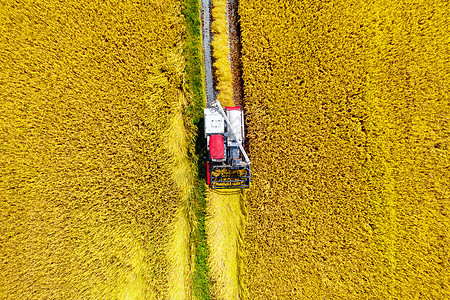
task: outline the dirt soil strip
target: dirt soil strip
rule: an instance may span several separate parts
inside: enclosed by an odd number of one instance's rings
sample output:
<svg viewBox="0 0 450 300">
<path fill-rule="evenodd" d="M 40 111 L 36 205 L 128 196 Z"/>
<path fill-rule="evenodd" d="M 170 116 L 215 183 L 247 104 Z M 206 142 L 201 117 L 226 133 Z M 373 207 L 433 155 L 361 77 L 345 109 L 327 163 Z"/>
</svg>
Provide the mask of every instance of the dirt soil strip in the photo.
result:
<svg viewBox="0 0 450 300">
<path fill-rule="evenodd" d="M 230 62 L 232 75 L 233 93 L 233 99 L 234 103 L 239 105 L 243 105 L 243 84 L 242 75 L 241 52 L 242 47 L 241 44 L 240 27 L 238 11 L 239 1 L 237 0 L 229 0 L 227 7 L 228 32 L 229 36 Z"/>
</svg>

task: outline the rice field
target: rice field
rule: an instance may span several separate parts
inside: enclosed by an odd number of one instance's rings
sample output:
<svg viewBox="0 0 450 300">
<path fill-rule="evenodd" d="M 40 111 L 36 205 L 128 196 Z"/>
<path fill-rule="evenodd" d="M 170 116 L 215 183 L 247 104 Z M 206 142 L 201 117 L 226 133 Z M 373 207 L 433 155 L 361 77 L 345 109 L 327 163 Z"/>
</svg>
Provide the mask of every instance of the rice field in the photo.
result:
<svg viewBox="0 0 450 300">
<path fill-rule="evenodd" d="M 212 1 L 213 67 L 218 100 L 225 106 L 233 106 L 241 91 L 233 90 L 242 70 L 248 146 L 252 167 L 252 184 L 248 191 L 217 192 L 206 188 L 202 168 L 201 113 L 204 102 L 199 0 L 103 1 L 6 1 L 0 2 L 0 216 L 0 299 L 283 299 L 450 299 L 449 243 L 450 158 L 449 151 L 450 123 L 449 4 L 443 0 L 427 1 L 239 1 L 239 26 L 242 37 L 242 69 L 236 71 L 238 51 L 230 52 L 226 0 Z M 231 38 L 235 44 L 239 38 L 234 31 Z"/>
<path fill-rule="evenodd" d="M 401 299 L 422 298 L 445 299 L 450 297 L 449 248 L 449 122 L 450 111 L 449 82 L 449 4 L 444 1 L 258 1 L 241 0 L 239 9 L 242 33 L 244 100 L 247 115 L 250 155 L 252 160 L 253 182 L 247 196 L 247 222 L 244 241 L 245 258 L 243 279 L 248 289 L 248 299 Z"/>
<path fill-rule="evenodd" d="M 191 239 L 195 224 L 191 203 L 195 173 L 192 163 L 185 154 L 192 145 L 192 126 L 184 127 L 183 113 L 191 98 L 185 80 L 185 60 L 183 53 L 185 26 L 181 1 L 151 1 L 136 2 L 102 1 L 38 1 L 26 2 L 4 1 L 0 4 L 0 190 L 0 298 L 5 299 L 49 298 L 54 299 L 134 299 L 191 298 L 196 252 Z"/>
</svg>

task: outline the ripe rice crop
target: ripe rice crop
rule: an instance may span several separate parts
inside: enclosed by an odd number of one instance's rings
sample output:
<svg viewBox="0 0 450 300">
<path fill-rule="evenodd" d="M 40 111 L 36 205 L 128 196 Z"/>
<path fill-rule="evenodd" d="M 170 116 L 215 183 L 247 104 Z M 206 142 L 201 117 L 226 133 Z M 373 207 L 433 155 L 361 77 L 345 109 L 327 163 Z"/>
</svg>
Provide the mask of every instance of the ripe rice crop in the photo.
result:
<svg viewBox="0 0 450 300">
<path fill-rule="evenodd" d="M 214 61 L 213 65 L 215 72 L 216 88 L 219 93 L 217 97 L 217 100 L 226 106 L 233 106 L 232 76 L 231 71 L 229 57 L 230 50 L 228 44 L 228 33 L 226 12 L 227 2 L 226 0 L 218 0 L 213 1 L 212 16 L 213 19 L 212 26 L 213 39 L 211 43 Z"/>
<path fill-rule="evenodd" d="M 114 299 L 119 298 L 160 299 L 175 295 L 180 298 L 189 298 L 193 269 L 190 235 L 193 219 L 186 200 L 192 193 L 194 172 L 185 157 L 190 147 L 191 133 L 183 126 L 182 113 L 189 100 L 184 92 L 183 23 L 180 1 L 152 1 L 141 2 L 93 1 L 36 1 L 28 2 L 4 1 L 0 4 L 0 210 L 0 273 L 0 294 L 2 299 L 48 298 L 53 299 Z"/>
<path fill-rule="evenodd" d="M 244 90 L 253 181 L 246 200 L 248 215 L 244 241 L 246 251 L 244 281 L 248 287 L 248 299 L 401 299 L 422 298 L 445 299 L 450 297 L 448 260 L 449 230 L 449 118 L 450 114 L 449 97 L 450 76 L 448 30 L 449 3 L 445 1 L 283 1 L 259 1 L 241 0 L 240 6 Z"/>
<path fill-rule="evenodd" d="M 244 294 L 240 273 L 243 267 L 242 253 L 242 237 L 245 220 L 243 197 L 242 193 L 237 191 L 231 192 L 221 192 L 209 190 L 207 201 L 207 220 L 206 227 L 208 243 L 210 250 L 210 275 L 213 282 L 212 291 L 215 299 L 235 299 L 242 298 Z"/>
</svg>

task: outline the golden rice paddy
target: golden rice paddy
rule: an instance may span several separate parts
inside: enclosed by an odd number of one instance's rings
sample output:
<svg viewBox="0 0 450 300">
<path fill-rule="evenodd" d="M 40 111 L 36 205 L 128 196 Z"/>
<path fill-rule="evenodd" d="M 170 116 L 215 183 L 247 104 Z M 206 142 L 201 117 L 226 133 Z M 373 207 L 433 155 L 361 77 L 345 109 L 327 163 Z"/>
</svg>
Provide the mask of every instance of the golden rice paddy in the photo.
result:
<svg viewBox="0 0 450 300">
<path fill-rule="evenodd" d="M 200 91 L 201 82 L 187 78 L 184 48 L 186 32 L 182 1 L 76 1 L 4 1 L 0 3 L 0 207 L 0 298 L 8 299 L 189 299 L 196 298 L 233 299 L 373 299 L 450 298 L 449 243 L 449 195 L 450 78 L 448 20 L 450 5 L 445 1 L 257 1 L 241 0 L 239 5 L 245 109 L 249 152 L 252 163 L 252 183 L 249 191 L 224 193 L 207 190 L 206 225 L 200 224 L 196 194 L 202 193 L 195 164 L 195 129 L 192 120 L 199 117 L 187 108 L 195 95 L 199 106 L 202 96 L 189 94 L 189 80 Z M 232 73 L 230 69 L 225 0 L 215 0 L 212 15 L 214 69 L 219 101 L 225 106 L 233 105 Z M 205 227 L 208 246 L 199 260 L 198 230 Z M 201 259 L 208 259 L 208 267 L 195 271 Z M 209 273 L 210 278 L 198 278 L 199 272 Z M 189 51 L 199 48 L 193 42 Z"/>
<path fill-rule="evenodd" d="M 182 53 L 183 18 L 179 1 L 112 2 L 96 1 L 38 1 L 26 2 L 4 1 L 0 4 L 0 152 L 0 248 L 0 294 L 2 298 L 105 299 L 162 299 L 174 294 L 180 299 L 189 297 L 190 249 L 186 241 L 188 225 L 173 230 L 174 224 L 187 223 L 182 213 L 192 179 L 177 180 L 182 174 L 190 174 L 189 165 L 177 152 L 186 149 L 186 133 L 178 120 L 185 102 L 184 89 L 184 60 Z"/>
<path fill-rule="evenodd" d="M 447 32 L 449 7 L 446 1 L 326 1 L 266 1 L 262 2 L 243 0 L 240 4 L 245 98 L 253 173 L 253 183 L 247 195 L 247 223 L 244 242 L 246 252 L 244 281 L 248 288 L 248 299 L 350 299 L 373 298 L 379 299 L 446 298 L 450 297 L 448 264 L 449 222 L 449 115 L 449 41 Z"/>
</svg>

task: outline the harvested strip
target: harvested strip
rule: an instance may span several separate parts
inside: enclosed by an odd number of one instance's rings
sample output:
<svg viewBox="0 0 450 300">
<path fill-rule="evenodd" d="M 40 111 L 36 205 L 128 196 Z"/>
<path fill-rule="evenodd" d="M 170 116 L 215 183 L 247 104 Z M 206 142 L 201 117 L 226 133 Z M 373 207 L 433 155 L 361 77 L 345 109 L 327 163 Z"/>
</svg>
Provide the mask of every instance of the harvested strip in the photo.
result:
<svg viewBox="0 0 450 300">
<path fill-rule="evenodd" d="M 242 266 L 242 229 L 244 228 L 245 216 L 243 209 L 242 196 L 241 192 L 230 192 L 222 194 L 216 191 L 210 190 L 208 194 L 207 213 L 208 211 L 207 228 L 208 243 L 211 251 L 210 257 L 211 267 L 211 276 L 215 282 L 213 286 L 213 292 L 217 299 L 237 299 L 242 298 L 244 291 L 240 277 Z"/>
</svg>

